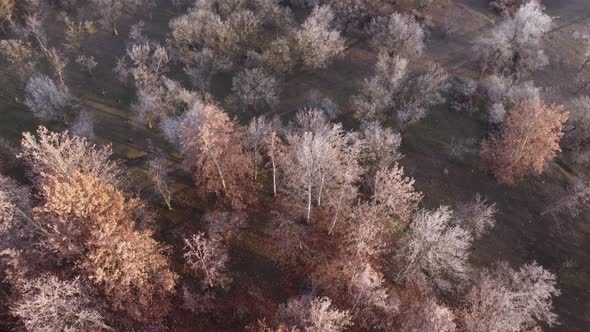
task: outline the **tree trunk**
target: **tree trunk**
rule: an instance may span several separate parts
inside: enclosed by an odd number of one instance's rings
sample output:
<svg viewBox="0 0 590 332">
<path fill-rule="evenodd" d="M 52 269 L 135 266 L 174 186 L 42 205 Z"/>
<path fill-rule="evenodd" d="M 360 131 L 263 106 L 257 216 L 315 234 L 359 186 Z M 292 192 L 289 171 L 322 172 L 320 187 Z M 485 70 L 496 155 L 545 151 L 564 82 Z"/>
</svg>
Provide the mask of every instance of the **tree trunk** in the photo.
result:
<svg viewBox="0 0 590 332">
<path fill-rule="evenodd" d="M 276 166 L 273 158 L 272 162 L 273 176 L 273 194 L 275 198 L 277 194 L 276 177 Z"/>
<path fill-rule="evenodd" d="M 307 216 L 307 220 L 308 224 L 310 220 L 310 216 L 312 204 L 312 190 L 311 185 L 308 185 L 308 199 Z"/>
</svg>

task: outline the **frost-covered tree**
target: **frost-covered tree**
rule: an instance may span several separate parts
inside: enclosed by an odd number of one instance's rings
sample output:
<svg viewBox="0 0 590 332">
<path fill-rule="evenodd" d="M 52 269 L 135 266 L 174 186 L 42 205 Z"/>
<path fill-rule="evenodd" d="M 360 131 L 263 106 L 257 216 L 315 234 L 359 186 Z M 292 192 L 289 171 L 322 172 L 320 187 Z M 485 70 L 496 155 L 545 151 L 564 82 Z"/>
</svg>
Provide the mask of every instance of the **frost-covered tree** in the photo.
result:
<svg viewBox="0 0 590 332">
<path fill-rule="evenodd" d="M 92 141 L 95 137 L 93 112 L 85 109 L 80 111 L 74 123 L 70 127 L 68 131 L 72 135 L 85 138 Z"/>
<path fill-rule="evenodd" d="M 154 86 L 157 82 L 168 70 L 168 65 L 171 59 L 165 47 L 153 42 L 144 42 L 130 45 L 128 48 L 124 57 L 118 60 L 115 70 L 118 74 L 120 78 L 124 81 L 129 77 L 133 78 L 136 85 L 140 88 L 149 88 Z"/>
<path fill-rule="evenodd" d="M 334 14 L 332 10 L 329 6 L 323 6 L 315 7 L 311 14 L 302 25 L 300 29 L 296 31 L 295 36 L 298 51 L 302 60 L 303 64 L 311 68 L 323 68 L 330 64 L 336 56 L 343 52 L 345 48 L 344 41 L 340 34 L 340 32 L 333 28 Z"/>
<path fill-rule="evenodd" d="M 513 14 L 522 5 L 527 1 L 525 0 L 490 0 L 489 3 L 490 8 L 491 8 L 503 16 L 507 17 Z"/>
<path fill-rule="evenodd" d="M 145 9 L 149 9 L 156 4 L 151 0 L 144 1 L 142 0 L 90 0 L 90 9 L 92 15 L 96 16 L 98 21 L 103 29 L 112 31 L 117 36 L 118 32 L 116 24 L 123 15 L 128 14 L 133 14 Z"/>
<path fill-rule="evenodd" d="M 391 56 L 395 55 L 407 58 L 414 58 L 421 55 L 425 47 L 424 43 L 425 35 L 423 28 L 416 20 L 413 16 L 399 13 L 395 13 L 385 17 L 380 17 L 373 19 L 369 27 L 369 31 L 372 36 L 372 45 L 381 52 L 385 52 Z"/>
<path fill-rule="evenodd" d="M 23 79 L 28 78 L 33 72 L 38 60 L 32 45 L 29 41 L 17 39 L 5 39 L 0 41 L 0 53 L 4 59 L 17 68 L 19 76 Z M 0 2 L 7 0 L 0 0 Z"/>
<path fill-rule="evenodd" d="M 381 120 L 385 119 L 388 114 L 396 103 L 396 96 L 401 89 L 407 75 L 408 60 L 397 56 L 391 57 L 382 52 L 378 54 L 378 59 L 375 69 L 375 75 L 369 79 L 365 79 L 360 94 L 352 97 L 351 102 L 357 118 L 367 121 Z"/>
<path fill-rule="evenodd" d="M 457 330 L 457 327 L 455 321 L 456 318 L 452 310 L 448 307 L 437 303 L 434 299 L 429 298 L 424 300 L 418 299 L 411 299 L 418 303 L 410 303 L 410 310 L 405 310 L 401 319 L 402 323 L 401 332 L 416 332 L 420 331 L 425 332 L 453 332 Z"/>
<path fill-rule="evenodd" d="M 590 97 L 586 96 L 582 96 L 575 99 L 566 106 L 569 116 L 564 128 L 563 146 L 569 149 L 574 149 L 582 146 L 590 142 Z"/>
<path fill-rule="evenodd" d="M 306 220 L 310 220 L 312 207 L 326 205 L 331 206 L 336 210 L 349 199 L 353 198 L 355 194 L 354 184 L 360 173 L 360 169 L 357 162 L 359 151 L 357 141 L 353 134 L 344 131 L 341 124 L 330 124 L 320 109 L 301 110 L 297 116 L 296 128 L 287 134 L 287 142 L 289 146 L 285 156 L 284 169 L 285 173 L 284 192 L 291 198 L 293 203 L 301 206 L 305 210 Z"/>
<path fill-rule="evenodd" d="M 278 104 L 279 100 L 278 93 L 279 95 L 278 83 L 276 79 L 260 68 L 255 68 L 251 69 L 245 69 L 237 74 L 232 81 L 232 91 L 237 102 L 237 106 L 241 106 L 250 109 L 268 109 L 272 108 Z"/>
<path fill-rule="evenodd" d="M 377 169 L 391 167 L 395 162 L 400 160 L 403 156 L 400 151 L 399 151 L 402 139 L 400 134 L 387 127 L 384 127 L 376 121 L 364 123 L 361 128 L 362 145 L 361 156 L 363 164 L 367 167 L 376 171 Z"/>
<path fill-rule="evenodd" d="M 512 184 L 517 180 L 528 174 L 541 174 L 546 162 L 552 160 L 560 150 L 559 142 L 563 134 L 563 127 L 569 115 L 562 112 L 562 108 L 558 106 L 547 105 L 542 102 L 525 103 L 509 113 L 500 132 L 492 134 L 482 142 L 480 154 L 484 163 L 501 183 Z"/>
<path fill-rule="evenodd" d="M 97 309 L 91 296 L 87 294 L 78 279 L 71 281 L 63 281 L 52 275 L 44 275 L 34 279 L 26 279 L 21 281 L 17 288 L 18 297 L 10 307 L 10 313 L 22 322 L 27 331 L 35 332 L 50 331 L 109 331 L 113 329 L 105 323 L 105 319 Z"/>
<path fill-rule="evenodd" d="M 257 180 L 258 171 L 264 156 L 264 150 L 273 132 L 272 124 L 263 116 L 252 118 L 252 119 L 244 131 L 244 146 L 251 152 L 254 168 L 254 180 Z"/>
<path fill-rule="evenodd" d="M 474 238 L 479 238 L 495 226 L 495 215 L 497 211 L 495 203 L 490 203 L 478 193 L 477 192 L 474 199 L 468 202 L 460 204 L 456 207 L 454 217 L 462 228 L 469 231 Z"/>
<path fill-rule="evenodd" d="M 401 241 L 402 245 L 399 251 L 399 255 L 403 260 L 403 266 L 397 275 L 397 280 L 402 281 L 426 279 L 436 289 L 446 291 L 450 290 L 457 286 L 457 282 L 467 279 L 470 268 L 467 260 L 470 253 L 472 242 L 472 237 L 469 232 L 458 226 L 453 224 L 453 212 L 447 207 L 443 206 L 433 211 L 424 210 L 417 213 L 410 225 L 405 239 Z"/>
<path fill-rule="evenodd" d="M 441 93 L 447 88 L 448 76 L 442 68 L 435 64 L 430 65 L 425 72 L 410 77 L 407 71 L 408 61 L 398 56 L 391 57 L 382 51 L 378 57 L 374 76 L 364 82 L 360 94 L 352 97 L 351 102 L 355 110 L 356 117 L 364 121 L 383 120 L 396 113 L 399 125 L 404 126 L 414 123 L 425 117 L 431 107 L 445 101 Z"/>
<path fill-rule="evenodd" d="M 466 299 L 467 308 L 464 319 L 464 323 L 467 330 L 477 332 L 516 332 L 531 329 L 540 323 L 544 323 L 550 326 L 557 324 L 557 316 L 553 311 L 552 298 L 560 294 L 557 284 L 555 275 L 535 263 L 523 265 L 519 270 L 514 270 L 504 263 L 491 270 L 487 269 L 481 270 L 474 279 L 475 284 L 468 293 Z"/>
<path fill-rule="evenodd" d="M 550 30 L 553 23 L 552 18 L 543 12 L 543 7 L 538 0 L 532 0 L 520 7 L 513 16 L 505 19 L 498 25 L 492 29 L 490 36 L 480 38 L 474 46 L 474 52 L 479 60 L 482 72 L 491 72 L 505 74 L 513 74 L 519 77 L 529 72 L 542 68 L 548 64 L 548 59 L 542 47 L 542 37 Z"/>
<path fill-rule="evenodd" d="M 203 48 L 203 49 L 196 51 L 193 57 L 192 63 L 185 68 L 185 71 L 191 80 L 194 86 L 205 91 L 209 89 L 211 81 L 215 74 L 225 70 L 229 70 L 233 64 L 232 60 L 228 57 L 221 54 L 216 53 L 212 50 L 208 48 Z"/>
<path fill-rule="evenodd" d="M 172 210 L 171 202 L 172 194 L 168 185 L 168 169 L 163 158 L 158 158 L 150 161 L 148 165 L 148 174 L 150 178 L 154 185 L 155 192 L 161 197 L 169 210 Z"/>
<path fill-rule="evenodd" d="M 486 104 L 489 115 L 489 121 L 494 124 L 501 124 L 509 112 L 525 103 L 537 102 L 541 102 L 541 88 L 535 87 L 533 81 L 519 81 L 507 76 L 491 75 L 483 79 L 479 87 L 479 94 L 483 97 Z"/>
<path fill-rule="evenodd" d="M 91 74 L 92 76 L 92 71 L 95 69 L 98 64 L 93 56 L 92 56 L 81 55 L 76 58 L 76 63 L 86 70 L 90 76 Z"/>
<path fill-rule="evenodd" d="M 218 286 L 224 288 L 228 287 L 231 282 L 231 278 L 227 270 L 227 266 L 229 259 L 228 250 L 219 237 L 206 238 L 204 233 L 197 233 L 189 238 L 185 238 L 184 256 L 190 268 L 194 271 L 204 275 L 203 288 Z"/>
<path fill-rule="evenodd" d="M 568 193 L 549 206 L 549 207 L 540 214 L 543 215 L 550 213 L 563 212 L 567 212 L 574 217 L 578 215 L 590 206 L 590 181 L 577 180 L 568 189 Z"/>
<path fill-rule="evenodd" d="M 289 72 L 293 69 L 296 59 L 293 58 L 291 46 L 289 44 L 287 39 L 282 37 L 272 41 L 262 53 L 258 53 L 253 51 L 248 51 L 248 61 L 252 63 L 255 66 L 259 66 L 276 75 L 281 75 Z"/>
<path fill-rule="evenodd" d="M 56 85 L 49 77 L 42 75 L 31 77 L 25 88 L 25 104 L 30 108 L 34 115 L 45 121 L 51 120 L 66 121 L 76 113 L 77 109 L 76 101 L 69 91 L 66 87 Z"/>
<path fill-rule="evenodd" d="M 21 141 L 21 152 L 16 156 L 25 161 L 30 167 L 35 176 L 48 175 L 62 175 L 67 176 L 76 172 L 93 175 L 109 183 L 118 184 L 121 180 L 122 170 L 118 164 L 110 160 L 112 153 L 111 146 L 97 146 L 89 142 L 86 138 L 75 136 L 71 136 L 66 132 L 58 133 L 50 131 L 44 127 L 40 126 L 37 131 L 37 138 L 32 134 L 27 132 L 23 133 L 23 137 Z"/>
<path fill-rule="evenodd" d="M 301 327 L 306 331 L 315 332 L 336 332 L 343 331 L 352 324 L 351 317 L 349 310 L 339 310 L 333 307 L 331 298 L 325 297 L 314 297 L 307 295 L 290 299 L 287 303 L 280 306 L 278 310 L 278 318 L 281 322 L 289 325 Z"/>
</svg>

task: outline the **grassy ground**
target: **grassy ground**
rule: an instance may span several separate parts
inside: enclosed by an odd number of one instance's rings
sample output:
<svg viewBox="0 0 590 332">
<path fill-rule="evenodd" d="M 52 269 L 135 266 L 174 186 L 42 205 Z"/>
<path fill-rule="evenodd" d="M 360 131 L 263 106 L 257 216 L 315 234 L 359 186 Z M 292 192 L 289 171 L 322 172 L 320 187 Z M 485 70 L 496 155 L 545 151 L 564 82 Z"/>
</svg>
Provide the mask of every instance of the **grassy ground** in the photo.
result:
<svg viewBox="0 0 590 332">
<path fill-rule="evenodd" d="M 556 308 L 562 324 L 548 331 L 587 331 L 590 327 L 590 245 L 590 225 L 585 214 L 573 220 L 566 215 L 541 217 L 539 213 L 563 193 L 572 176 L 584 174 L 586 170 L 573 167 L 562 167 L 568 163 L 565 157 L 548 165 L 545 173 L 537 178 L 529 178 L 513 187 L 499 185 L 482 170 L 476 153 L 469 154 L 461 161 L 450 160 L 447 150 L 452 138 L 470 138 L 477 142 L 486 135 L 487 127 L 481 116 L 453 113 L 444 106 L 437 108 L 429 117 L 406 131 L 402 150 L 405 155 L 402 163 L 407 173 L 416 178 L 418 189 L 425 193 L 425 206 L 429 207 L 469 200 L 477 192 L 498 204 L 497 226 L 489 235 L 477 243 L 473 261 L 477 265 L 486 265 L 502 259 L 517 264 L 535 260 L 558 275 L 562 294 L 556 301 Z M 146 180 L 136 172 L 145 166 L 146 155 L 154 150 L 172 151 L 157 133 L 131 123 L 129 108 L 134 92 L 113 78 L 114 57 L 122 54 L 129 22 L 122 22 L 118 38 L 107 32 L 100 32 L 87 41 L 85 47 L 100 62 L 92 78 L 72 64 L 66 78 L 74 93 L 82 98 L 84 105 L 96 110 L 98 142 L 112 143 L 116 155 L 129 165 L 139 184 Z M 471 45 L 474 39 L 489 28 L 498 18 L 487 9 L 487 0 L 438 0 L 431 12 L 433 28 L 427 53 L 418 63 L 436 60 L 454 75 L 475 80 L 479 75 L 471 59 Z M 548 1 L 546 3 L 549 15 L 556 17 L 556 26 L 545 41 L 552 64 L 534 77 L 538 85 L 551 88 L 551 97 L 562 104 L 572 97 L 576 87 L 575 79 L 578 63 L 572 61 L 581 48 L 571 37 L 573 31 L 582 27 L 590 21 L 590 5 L 586 0 Z M 277 113 L 294 112 L 311 89 L 316 89 L 337 102 L 347 119 L 350 114 L 348 100 L 357 90 L 363 78 L 370 75 L 375 56 L 365 44 L 351 40 L 351 47 L 343 58 L 326 70 L 309 72 L 287 80 Z M 260 292 L 278 301 L 284 300 L 297 285 L 290 284 L 264 252 L 264 239 L 260 236 L 256 225 L 264 228 L 265 220 L 257 220 L 237 242 L 234 252 L 238 277 L 259 285 Z M 0 136 L 17 143 L 21 132 L 33 130 L 38 123 L 16 98 L 22 98 L 22 87 L 13 68 L 1 67 L 0 75 Z M 202 210 L 177 208 L 174 212 L 162 211 L 160 238 L 177 246 L 178 236 L 200 228 Z M 168 30 L 167 21 L 176 14 L 171 10 L 159 10 L 146 25 L 148 36 L 162 41 Z M 445 37 L 437 27 L 443 17 L 457 16 L 456 32 Z M 195 329 L 197 325 L 180 312 L 170 323 L 178 330 Z M 176 197 L 191 195 L 190 179 L 175 176 Z M 230 308 L 238 320 L 252 310 L 250 300 Z M 237 288 L 247 299 L 256 300 L 255 290 Z M 226 82 L 213 92 L 215 96 L 225 96 L 229 87 Z M 227 320 L 223 326 L 232 326 Z"/>
</svg>

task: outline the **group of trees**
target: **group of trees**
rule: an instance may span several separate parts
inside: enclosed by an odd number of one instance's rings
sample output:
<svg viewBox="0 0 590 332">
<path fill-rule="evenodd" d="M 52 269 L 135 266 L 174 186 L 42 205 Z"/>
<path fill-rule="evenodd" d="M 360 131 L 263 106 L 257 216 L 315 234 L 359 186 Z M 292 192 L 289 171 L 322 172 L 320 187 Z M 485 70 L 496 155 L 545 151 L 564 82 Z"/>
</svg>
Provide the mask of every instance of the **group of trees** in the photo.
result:
<svg viewBox="0 0 590 332">
<path fill-rule="evenodd" d="M 156 213 L 126 178 L 126 169 L 112 158 L 111 147 L 94 145 L 93 116 L 67 86 L 68 60 L 73 58 L 90 76 L 98 64 L 82 45 L 100 28 L 119 35 L 118 22 L 126 14 L 144 14 L 157 7 L 155 1 L 125 0 L 62 1 L 57 5 L 65 11 L 63 49 L 44 33 L 44 12 L 53 10 L 43 1 L 0 0 L 0 28 L 9 38 L 0 41 L 0 52 L 7 61 L 23 69 L 24 103 L 41 121 L 70 129 L 56 133 L 40 126 L 35 134 L 24 133 L 16 156 L 27 172 L 21 182 L 8 176 L 0 159 L 0 264 L 9 289 L 7 310 L 27 331 L 74 330 L 158 329 L 179 300 L 196 315 L 222 313 L 241 275 L 232 272 L 234 247 L 247 236 L 244 226 L 257 226 L 251 219 L 271 219 L 263 231 L 270 257 L 294 279 L 306 280 L 293 296 L 255 312 L 256 320 L 248 328 L 257 331 L 340 331 L 348 329 L 419 331 L 522 331 L 557 323 L 551 300 L 559 294 L 555 275 L 533 262 L 515 269 L 501 262 L 490 267 L 478 267 L 469 262 L 474 244 L 495 225 L 496 206 L 478 194 L 469 201 L 427 210 L 423 195 L 401 165 L 402 130 L 426 117 L 432 108 L 445 102 L 450 76 L 436 62 L 421 66 L 415 60 L 426 51 L 427 26 L 417 13 L 380 12 L 385 2 L 392 7 L 396 1 L 224 0 L 172 1 L 187 12 L 171 19 L 167 41 L 149 39 L 143 21 L 131 26 L 124 54 L 116 60 L 115 75 L 137 93 L 131 108 L 135 124 L 159 131 L 183 156 L 177 171 L 192 178 L 195 197 L 205 208 L 205 229 L 175 232 L 173 241 L 159 236 Z M 538 1 L 493 1 L 489 3 L 506 17 L 473 47 L 481 70 L 481 82 L 461 96 L 488 112 L 491 131 L 481 143 L 481 161 L 500 183 L 513 184 L 528 174 L 539 174 L 563 147 L 574 150 L 589 142 L 588 97 L 578 98 L 564 108 L 544 101 L 543 91 L 527 78 L 548 63 L 541 41 L 553 23 Z M 295 113 L 271 116 L 281 102 L 281 85 L 298 74 L 327 68 L 348 49 L 347 33 L 351 30 L 368 40 L 376 55 L 374 70 L 349 101 L 359 131 L 335 121 L 337 105 L 329 99 L 316 98 Z M 161 153 L 145 162 L 151 185 L 168 210 L 195 205 L 177 200 L 169 175 L 172 163 Z M 588 207 L 590 185 L 583 181 L 544 214 Z M 232 76 L 227 98 L 216 100 L 210 84 L 221 71 Z M 172 79 L 180 64 L 194 85 L 191 89 Z M 35 73 L 47 63 L 52 76 Z M 416 9 L 425 10 L 430 1 L 416 1 Z M 15 153 L 0 149 L 1 158 Z"/>
</svg>

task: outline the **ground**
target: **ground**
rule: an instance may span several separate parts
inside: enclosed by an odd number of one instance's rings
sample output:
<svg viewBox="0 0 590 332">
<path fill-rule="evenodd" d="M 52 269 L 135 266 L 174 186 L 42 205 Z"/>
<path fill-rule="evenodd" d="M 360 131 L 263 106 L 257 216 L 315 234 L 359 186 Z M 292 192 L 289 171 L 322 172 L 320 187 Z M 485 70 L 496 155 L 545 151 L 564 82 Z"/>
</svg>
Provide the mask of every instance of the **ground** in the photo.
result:
<svg viewBox="0 0 590 332">
<path fill-rule="evenodd" d="M 501 185 L 482 169 L 477 153 L 468 154 L 462 161 L 450 160 L 447 150 L 452 138 L 472 138 L 474 151 L 489 128 L 482 114 L 455 114 L 444 105 L 437 108 L 423 121 L 409 128 L 404 134 L 402 150 L 405 156 L 401 163 L 407 173 L 416 179 L 417 188 L 425 193 L 425 207 L 433 208 L 471 199 L 475 193 L 480 193 L 498 205 L 497 225 L 488 236 L 477 242 L 473 262 L 479 266 L 488 265 L 498 260 L 505 260 L 516 265 L 534 260 L 557 274 L 562 295 L 554 301 L 560 324 L 547 331 L 587 331 L 590 327 L 590 227 L 586 214 L 573 219 L 567 215 L 541 216 L 540 212 L 562 195 L 573 177 L 588 175 L 586 170 L 572 164 L 565 153 L 547 166 L 543 176 L 527 179 L 512 187 Z M 140 170 L 145 168 L 146 155 L 155 150 L 173 151 L 156 132 L 130 120 L 130 105 L 133 100 L 133 90 L 114 80 L 113 67 L 115 57 L 122 55 L 129 24 L 137 19 L 128 19 L 120 25 L 118 37 L 106 32 L 100 32 L 85 43 L 88 51 L 99 63 L 92 78 L 72 63 L 66 77 L 74 93 L 82 98 L 84 105 L 97 111 L 97 133 L 99 143 L 112 143 L 116 156 L 124 160 L 140 184 L 143 180 Z M 500 19 L 487 8 L 487 0 L 437 0 L 429 15 L 431 28 L 426 55 L 416 64 L 433 60 L 438 62 L 453 75 L 465 79 L 477 79 L 480 75 L 471 57 L 472 41 Z M 564 103 L 573 97 L 579 85 L 576 81 L 580 46 L 572 37 L 573 30 L 590 28 L 590 3 L 586 0 L 545 0 L 548 14 L 555 18 L 556 25 L 545 41 L 551 65 L 533 76 L 537 85 L 548 88 L 552 101 Z M 301 104 L 302 98 L 313 88 L 332 98 L 342 109 L 344 122 L 351 125 L 349 98 L 358 90 L 363 78 L 369 76 L 376 56 L 367 45 L 352 38 L 345 56 L 325 70 L 309 72 L 289 80 L 285 84 L 278 113 L 292 112 Z M 237 242 L 241 245 L 233 250 L 240 258 L 236 267 L 244 278 L 258 284 L 263 294 L 270 295 L 279 302 L 291 295 L 289 289 L 299 286 L 290 284 L 262 249 L 266 240 L 253 227 Z M 22 103 L 23 87 L 17 76 L 17 69 L 3 66 L 0 71 L 0 136 L 16 143 L 23 131 L 32 131 L 38 123 Z M 176 242 L 181 231 L 200 227 L 202 210 L 178 208 L 171 212 L 162 210 L 160 240 Z M 146 23 L 148 36 L 161 40 L 168 31 L 167 22 L 178 13 L 170 9 L 155 12 Z M 190 179 L 175 176 L 176 198 L 190 194 Z M 215 80 L 213 94 L 221 99 L 229 92 L 228 78 Z M 445 17 L 456 18 L 453 32 L 446 36 L 437 28 Z M 187 320 L 175 317 L 171 322 L 172 330 L 195 329 L 196 325 L 187 325 Z M 248 313 L 248 301 L 234 304 L 235 316 Z M 240 290 L 255 298 L 250 290 Z M 177 79 L 186 80 L 180 74 Z M 172 162 L 179 161 L 170 156 Z"/>
</svg>

